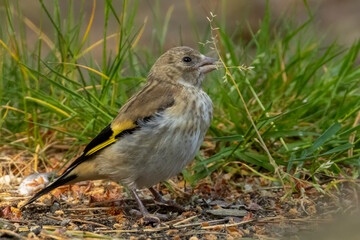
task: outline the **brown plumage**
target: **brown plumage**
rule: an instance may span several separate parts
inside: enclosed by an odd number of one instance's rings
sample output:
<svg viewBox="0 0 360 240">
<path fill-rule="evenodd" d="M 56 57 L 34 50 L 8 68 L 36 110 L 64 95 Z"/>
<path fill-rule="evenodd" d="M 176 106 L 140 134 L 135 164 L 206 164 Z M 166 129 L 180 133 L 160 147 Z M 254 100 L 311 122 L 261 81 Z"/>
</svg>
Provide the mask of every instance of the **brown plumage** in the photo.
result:
<svg viewBox="0 0 360 240">
<path fill-rule="evenodd" d="M 199 149 L 212 118 L 212 103 L 209 97 L 201 88 L 202 83 L 206 73 L 216 69 L 216 60 L 204 56 L 197 51 L 187 47 L 177 47 L 169 50 L 158 59 L 150 71 L 145 86 L 122 106 L 117 117 L 96 137 L 89 143 L 80 157 L 74 161 L 60 177 L 47 187 L 38 193 L 24 205 L 29 204 L 58 186 L 85 180 L 108 179 L 125 184 L 131 189 L 134 197 L 138 202 L 141 211 L 146 220 L 153 221 L 159 220 L 155 217 L 149 214 L 137 195 L 135 189 L 143 187 L 149 187 L 156 200 L 162 201 L 161 197 L 151 186 L 179 173 L 194 157 Z"/>
</svg>

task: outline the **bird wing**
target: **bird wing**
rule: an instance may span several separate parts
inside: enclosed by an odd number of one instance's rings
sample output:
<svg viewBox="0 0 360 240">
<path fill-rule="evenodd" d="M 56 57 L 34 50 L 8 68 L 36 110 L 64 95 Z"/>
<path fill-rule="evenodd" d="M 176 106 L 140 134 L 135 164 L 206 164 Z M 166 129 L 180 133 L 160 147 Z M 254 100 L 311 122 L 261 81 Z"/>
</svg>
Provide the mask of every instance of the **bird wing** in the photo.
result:
<svg viewBox="0 0 360 240">
<path fill-rule="evenodd" d="M 109 146 L 126 134 L 130 134 L 139 129 L 139 121 L 147 120 L 159 113 L 174 105 L 176 92 L 175 87 L 171 84 L 162 83 L 161 85 L 156 81 L 148 81 L 144 88 L 137 94 L 130 99 L 120 110 L 118 115 L 113 122 L 103 129 L 86 147 L 82 155 L 78 158 L 52 183 L 37 193 L 25 204 L 20 208 L 22 209 L 27 205 L 33 202 L 43 195 L 60 186 L 82 180 L 92 180 L 80 175 L 88 176 L 97 173 L 91 160 L 94 154 Z"/>
<path fill-rule="evenodd" d="M 142 90 L 135 95 L 120 109 L 118 114 L 111 124 L 104 128 L 86 147 L 82 155 L 71 164 L 64 173 L 72 171 L 77 166 L 88 159 L 93 155 L 103 149 L 109 146 L 120 139 L 124 135 L 133 133 L 135 131 L 139 128 L 139 122 L 142 120 L 148 119 L 174 105 L 175 101 L 175 97 L 174 96 L 176 92 L 173 85 L 155 81 L 151 81 L 150 83 L 146 84 Z"/>
</svg>

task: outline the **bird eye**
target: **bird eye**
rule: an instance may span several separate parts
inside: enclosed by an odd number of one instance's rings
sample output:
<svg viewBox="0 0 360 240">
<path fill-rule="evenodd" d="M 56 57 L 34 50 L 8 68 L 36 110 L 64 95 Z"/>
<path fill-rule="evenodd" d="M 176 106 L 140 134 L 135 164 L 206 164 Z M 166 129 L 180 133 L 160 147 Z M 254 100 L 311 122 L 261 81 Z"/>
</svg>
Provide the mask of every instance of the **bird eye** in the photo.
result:
<svg viewBox="0 0 360 240">
<path fill-rule="evenodd" d="M 193 60 L 189 57 L 184 57 L 182 60 L 185 62 L 190 62 Z"/>
</svg>

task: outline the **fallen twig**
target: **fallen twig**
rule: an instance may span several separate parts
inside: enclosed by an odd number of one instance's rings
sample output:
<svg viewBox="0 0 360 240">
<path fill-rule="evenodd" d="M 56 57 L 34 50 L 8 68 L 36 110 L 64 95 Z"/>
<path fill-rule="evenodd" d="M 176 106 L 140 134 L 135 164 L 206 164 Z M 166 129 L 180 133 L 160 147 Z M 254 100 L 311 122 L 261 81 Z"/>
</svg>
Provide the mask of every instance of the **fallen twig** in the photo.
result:
<svg viewBox="0 0 360 240">
<path fill-rule="evenodd" d="M 24 240 L 28 239 L 10 230 L 2 229 L 0 229 L 0 233 L 4 233 L 17 238 L 20 239 L 24 239 Z"/>
<path fill-rule="evenodd" d="M 256 221 L 256 219 L 252 219 L 254 220 L 243 221 L 235 223 L 229 224 L 211 225 L 213 226 L 204 226 L 200 229 L 206 230 L 208 229 L 221 228 L 225 228 L 229 227 L 236 226 L 252 222 Z"/>
<path fill-rule="evenodd" d="M 102 224 L 86 220 L 76 219 L 71 219 L 71 221 L 76 222 L 84 223 L 93 225 L 98 226 L 109 229 L 111 228 L 107 226 Z"/>
<path fill-rule="evenodd" d="M 192 216 L 183 220 L 180 221 L 172 225 L 175 226 L 180 225 L 180 224 L 191 221 L 192 219 L 193 221 L 193 219 L 198 217 L 198 215 L 194 215 L 196 216 Z"/>
</svg>

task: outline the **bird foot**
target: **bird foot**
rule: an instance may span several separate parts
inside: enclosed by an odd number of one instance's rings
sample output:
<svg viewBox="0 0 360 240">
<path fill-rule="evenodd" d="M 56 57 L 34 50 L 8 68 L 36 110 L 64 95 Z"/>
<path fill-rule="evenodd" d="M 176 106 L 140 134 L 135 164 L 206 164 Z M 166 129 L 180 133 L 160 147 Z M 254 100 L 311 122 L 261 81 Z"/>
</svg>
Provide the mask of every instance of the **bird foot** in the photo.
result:
<svg viewBox="0 0 360 240">
<path fill-rule="evenodd" d="M 170 200 L 166 200 L 162 199 L 160 201 L 157 199 L 156 198 L 155 203 L 162 205 L 165 205 L 175 209 L 176 211 L 180 212 L 184 212 L 185 210 L 185 208 L 174 201 Z"/>
<path fill-rule="evenodd" d="M 149 189 L 151 193 L 152 193 L 154 197 L 155 203 L 159 204 L 159 203 L 173 208 L 180 212 L 184 212 L 185 211 L 184 207 L 183 207 L 175 202 L 176 201 L 169 200 L 165 200 L 160 193 L 156 191 L 153 187 L 150 187 Z"/>
<path fill-rule="evenodd" d="M 142 218 L 145 222 L 152 223 L 161 223 L 161 221 L 165 221 L 169 220 L 169 218 L 166 214 L 162 214 L 158 213 L 152 214 L 149 213 L 142 217 Z"/>
<path fill-rule="evenodd" d="M 130 214 L 137 217 L 141 217 L 141 221 L 147 224 L 148 223 L 161 223 L 161 221 L 165 221 L 168 220 L 168 216 L 167 215 L 158 213 L 154 214 L 146 213 L 144 216 L 140 211 L 133 209 L 131 211 L 130 209 Z"/>
<path fill-rule="evenodd" d="M 159 218 L 152 214 L 148 214 L 144 216 L 143 215 L 142 219 L 144 223 L 157 223 L 159 224 L 161 222 Z"/>
</svg>

